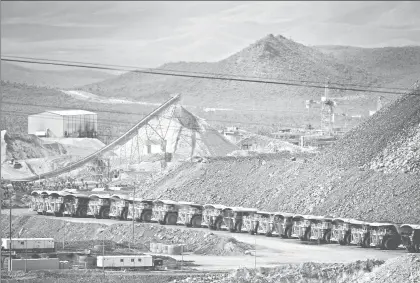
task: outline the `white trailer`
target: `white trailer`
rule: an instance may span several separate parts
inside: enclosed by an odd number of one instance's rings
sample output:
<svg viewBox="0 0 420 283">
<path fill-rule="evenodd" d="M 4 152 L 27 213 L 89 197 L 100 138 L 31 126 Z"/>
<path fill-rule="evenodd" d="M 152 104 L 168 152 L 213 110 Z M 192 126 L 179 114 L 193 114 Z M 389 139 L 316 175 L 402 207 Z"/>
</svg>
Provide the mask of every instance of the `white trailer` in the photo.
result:
<svg viewBox="0 0 420 283">
<path fill-rule="evenodd" d="M 11 244 L 11 250 L 19 252 L 55 252 L 55 247 L 54 238 L 12 238 L 11 240 L 8 238 L 2 238 L 2 242 L 1 249 L 9 251 L 10 246 L 10 242 Z"/>
<path fill-rule="evenodd" d="M 154 268 L 153 257 L 150 255 L 122 255 L 120 256 L 97 256 L 97 267 L 112 268 Z"/>
</svg>

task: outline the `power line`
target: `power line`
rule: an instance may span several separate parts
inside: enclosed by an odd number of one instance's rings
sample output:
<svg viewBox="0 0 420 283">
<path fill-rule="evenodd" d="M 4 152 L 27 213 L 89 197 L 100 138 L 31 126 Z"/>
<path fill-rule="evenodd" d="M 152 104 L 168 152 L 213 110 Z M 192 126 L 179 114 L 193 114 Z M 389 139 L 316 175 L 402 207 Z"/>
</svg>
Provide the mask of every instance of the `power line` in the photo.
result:
<svg viewBox="0 0 420 283">
<path fill-rule="evenodd" d="M 187 71 L 170 69 L 164 68 L 145 68 L 133 66 L 123 65 L 105 64 L 93 63 L 89 63 L 78 61 L 73 61 L 59 60 L 40 58 L 29 57 L 9 55 L 4 55 L 5 57 L 21 59 L 28 60 L 35 60 L 47 62 L 47 61 L 52 62 L 72 64 L 80 64 L 85 65 L 87 64 L 93 66 L 106 67 L 122 69 L 121 71 L 135 71 L 139 70 L 148 71 L 159 71 L 174 72 L 178 73 L 207 75 L 220 76 L 228 76 L 237 78 L 252 79 L 273 79 L 273 78 L 241 75 L 220 73 L 208 72 Z M 396 90 L 407 91 L 410 89 L 402 88 L 383 87 L 377 86 L 367 85 L 346 83 L 330 82 L 330 84 L 339 85 L 343 85 L 360 87 L 365 88 L 375 88 L 391 90 Z M 282 81 L 287 82 L 298 82 L 319 84 L 323 82 L 316 81 L 304 80 L 282 79 Z M 133 70 L 126 70 L 131 69 Z"/>
<path fill-rule="evenodd" d="M 240 112 L 246 112 L 250 111 L 259 112 L 282 113 L 299 113 L 303 114 L 307 112 L 305 111 L 300 111 L 292 110 L 294 111 L 286 110 L 281 110 L 259 109 L 244 109 L 238 110 L 234 109 L 230 110 L 221 110 L 218 112 L 227 112 L 231 111 Z M 83 108 L 83 110 L 94 112 L 109 113 L 117 114 L 130 115 L 146 115 L 149 113 L 140 112 L 136 113 L 132 112 L 122 111 L 100 110 L 92 108 Z M 53 107 L 55 108 L 69 110 L 69 107 L 59 106 L 43 105 L 39 104 L 27 103 L 23 103 L 7 101 L 4 101 L 3 104 L 15 105 L 30 106 L 43 107 L 48 108 L 48 107 L 52 108 Z M 199 108 L 200 107 L 195 106 L 195 108 Z M 204 109 L 210 107 L 203 107 Z M 206 111 L 202 109 L 202 111 L 206 112 Z"/>
<path fill-rule="evenodd" d="M 250 122 L 241 121 L 227 120 L 207 119 L 203 119 L 203 120 L 208 121 L 218 122 L 239 124 L 248 125 L 256 125 L 271 126 L 275 125 L 274 123 L 270 123 Z M 98 119 L 95 121 L 106 122 L 101 124 L 102 125 L 125 125 L 132 126 L 132 124 L 126 121 L 118 121 L 106 119 Z M 3 110 L 2 112 L 17 116 L 26 117 L 29 115 L 33 115 L 35 114 L 30 112 L 24 111 L 18 111 L 21 113 L 16 113 L 16 111 L 11 111 Z M 184 117 L 173 115 L 174 116 L 156 115 L 152 116 L 155 117 L 159 117 L 168 119 L 175 118 L 176 118 L 180 119 Z M 36 116 L 56 120 L 63 120 L 59 117 L 53 117 L 45 115 L 39 115 L 39 114 Z M 201 128 L 192 126 L 191 129 L 196 130 L 201 130 Z"/>
<path fill-rule="evenodd" d="M 131 71 L 136 73 L 149 74 L 180 77 L 193 78 L 214 80 L 231 81 L 268 84 L 300 87 L 304 87 L 320 89 L 324 89 L 326 85 L 309 85 L 300 83 L 286 82 L 267 80 L 250 79 L 246 79 L 227 77 L 216 77 L 200 75 L 182 74 L 178 74 L 165 72 L 161 71 L 139 70 L 128 70 L 121 68 L 110 67 L 102 66 L 91 66 L 80 64 L 74 64 L 51 62 L 35 61 L 31 60 L 15 59 L 8 59 L 2 57 L 1 60 L 8 62 L 13 62 L 34 64 L 49 65 L 71 67 L 77 67 L 82 68 L 103 70 L 114 71 Z M 329 86 L 329 89 L 348 91 L 366 92 L 370 93 L 393 94 L 398 94 L 400 95 L 409 94 L 416 95 L 413 93 L 399 92 L 380 90 L 370 90 L 359 88 L 346 88 L 333 86 Z"/>
</svg>

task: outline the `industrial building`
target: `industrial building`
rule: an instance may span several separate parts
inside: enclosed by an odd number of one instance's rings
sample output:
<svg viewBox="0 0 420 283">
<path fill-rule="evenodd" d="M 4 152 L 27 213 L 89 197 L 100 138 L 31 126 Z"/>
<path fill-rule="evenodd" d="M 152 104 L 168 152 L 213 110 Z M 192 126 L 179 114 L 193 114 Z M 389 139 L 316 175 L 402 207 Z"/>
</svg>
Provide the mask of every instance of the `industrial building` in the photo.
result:
<svg viewBox="0 0 420 283">
<path fill-rule="evenodd" d="M 83 110 L 62 110 L 60 111 L 46 111 L 41 113 L 28 116 L 28 134 L 32 134 L 41 137 L 64 138 L 62 137 L 81 138 L 96 138 L 97 132 L 97 114 L 95 113 Z"/>
</svg>

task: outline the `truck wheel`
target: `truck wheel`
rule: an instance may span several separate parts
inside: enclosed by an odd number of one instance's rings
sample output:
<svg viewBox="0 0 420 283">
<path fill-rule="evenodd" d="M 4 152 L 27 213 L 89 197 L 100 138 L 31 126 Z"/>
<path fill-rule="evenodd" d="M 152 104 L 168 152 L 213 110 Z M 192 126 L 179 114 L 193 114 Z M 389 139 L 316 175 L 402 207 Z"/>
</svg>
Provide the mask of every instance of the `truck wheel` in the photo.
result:
<svg viewBox="0 0 420 283">
<path fill-rule="evenodd" d="M 216 222 L 214 226 L 215 230 L 219 230 L 217 231 L 221 230 L 222 223 L 222 219 L 218 219 L 217 221 L 216 219 Z"/>
<path fill-rule="evenodd" d="M 330 231 L 326 232 L 326 233 L 323 238 L 323 242 L 327 244 L 330 244 L 331 242 L 331 231 Z"/>
<path fill-rule="evenodd" d="M 151 222 L 152 216 L 152 211 L 147 211 L 143 212 L 143 213 L 141 217 L 142 222 Z"/>
<path fill-rule="evenodd" d="M 255 234 L 255 230 L 253 229 L 251 229 L 247 232 L 251 235 L 254 235 Z"/>
<path fill-rule="evenodd" d="M 366 237 L 365 237 L 362 243 L 362 247 L 365 248 L 369 248 L 370 246 L 370 236 Z"/>
<path fill-rule="evenodd" d="M 195 216 L 193 217 L 191 222 L 192 226 L 192 227 L 196 228 L 200 228 L 201 226 L 201 221 L 202 223 L 201 217 L 197 215 L 198 216 Z"/>
<path fill-rule="evenodd" d="M 311 236 L 311 232 L 309 228 L 307 231 L 306 229 L 304 236 L 299 238 L 301 239 L 299 240 L 304 241 L 309 241 Z"/>
<path fill-rule="evenodd" d="M 85 207 L 83 207 L 79 209 L 79 213 L 80 217 L 84 218 L 87 217 L 87 208 Z"/>
<path fill-rule="evenodd" d="M 292 228 L 291 227 L 287 227 L 285 233 L 286 238 L 290 239 L 292 236 Z"/>
<path fill-rule="evenodd" d="M 349 233 L 345 235 L 344 240 L 344 244 L 346 245 L 350 245 L 351 243 L 351 233 Z"/>
<path fill-rule="evenodd" d="M 54 212 L 54 216 L 56 217 L 60 217 L 64 215 L 63 214 L 59 212 Z"/>
<path fill-rule="evenodd" d="M 168 215 L 167 216 L 166 222 L 170 225 L 176 225 L 177 221 L 177 215 L 172 213 Z"/>
<path fill-rule="evenodd" d="M 103 208 L 100 214 L 101 218 L 104 219 L 109 219 L 109 215 L 110 209 L 108 208 Z"/>
<path fill-rule="evenodd" d="M 396 250 L 398 246 L 398 244 L 396 240 L 390 237 L 385 241 L 385 245 L 384 245 L 387 250 Z"/>
<path fill-rule="evenodd" d="M 406 249 L 409 253 L 413 253 L 416 252 L 415 246 L 411 244 L 407 246 L 406 245 Z"/>
<path fill-rule="evenodd" d="M 241 233 L 242 229 L 242 223 L 241 222 L 237 222 L 235 226 L 235 228 L 236 232 Z"/>
<path fill-rule="evenodd" d="M 266 237 L 271 237 L 272 236 L 272 232 L 271 231 L 267 231 L 265 234 Z"/>
</svg>

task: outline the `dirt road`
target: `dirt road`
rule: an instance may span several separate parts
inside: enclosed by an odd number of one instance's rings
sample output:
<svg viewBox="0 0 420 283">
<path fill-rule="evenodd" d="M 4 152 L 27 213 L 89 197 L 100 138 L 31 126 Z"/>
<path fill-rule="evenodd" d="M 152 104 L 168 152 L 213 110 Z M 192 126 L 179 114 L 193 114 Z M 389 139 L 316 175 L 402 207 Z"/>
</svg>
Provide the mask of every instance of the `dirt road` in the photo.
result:
<svg viewBox="0 0 420 283">
<path fill-rule="evenodd" d="M 253 251 L 251 255 L 241 256 L 218 256 L 196 255 L 188 253 L 181 256 L 172 256 L 178 260 L 192 261 L 198 270 L 221 270 L 234 269 L 240 267 L 250 267 L 273 266 L 288 263 L 318 262 L 329 263 L 343 263 L 375 258 L 384 260 L 401 255 L 406 254 L 405 250 L 390 251 L 375 249 L 364 249 L 354 246 L 341 246 L 337 244 L 323 245 L 315 245 L 303 243 L 295 239 L 283 239 L 276 237 L 269 238 L 262 235 L 254 236 L 244 233 L 230 233 L 226 231 L 211 231 L 215 234 L 228 235 L 235 238 L 239 241 L 251 244 L 256 245 L 256 257 Z M 109 225 L 120 223 L 125 223 L 131 226 L 131 221 L 122 221 L 106 219 L 82 218 L 66 218 L 61 219 L 71 222 L 88 223 L 99 223 Z M 12 215 L 35 215 L 35 213 L 26 209 L 12 209 Z M 177 228 L 184 229 L 191 229 L 201 231 L 207 228 L 188 228 L 181 226 L 177 226 Z M 2 214 L 8 214 L 8 211 L 3 210 Z M 53 216 L 37 216 L 35 217 L 55 217 Z M 145 222 L 140 225 L 150 225 Z"/>
</svg>

